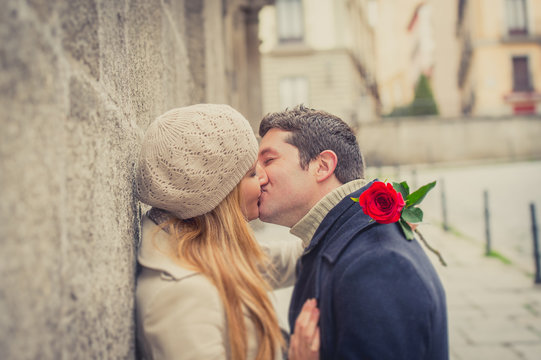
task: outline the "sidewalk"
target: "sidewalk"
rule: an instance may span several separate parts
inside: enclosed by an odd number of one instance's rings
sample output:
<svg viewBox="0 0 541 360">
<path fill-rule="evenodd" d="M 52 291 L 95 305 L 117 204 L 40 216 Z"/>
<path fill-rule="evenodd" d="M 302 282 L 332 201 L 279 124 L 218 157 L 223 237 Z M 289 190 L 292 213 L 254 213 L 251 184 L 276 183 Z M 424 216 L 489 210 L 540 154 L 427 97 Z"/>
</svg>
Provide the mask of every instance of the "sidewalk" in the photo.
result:
<svg viewBox="0 0 541 360">
<path fill-rule="evenodd" d="M 432 261 L 441 278 L 447 295 L 449 318 L 450 360 L 537 360 L 541 359 L 541 286 L 534 286 L 532 277 L 512 265 L 506 265 L 498 259 L 485 257 L 481 243 L 459 237 L 445 232 L 439 227 L 423 224 L 420 229 L 431 246 L 440 251 L 447 263 L 447 267 L 442 266 L 435 255 L 425 248 L 426 252 Z M 284 228 L 266 225 L 256 231 L 256 237 L 264 241 L 296 241 Z M 291 289 L 276 291 L 278 313 L 281 320 L 285 322 Z"/>
<path fill-rule="evenodd" d="M 420 229 L 429 243 L 442 254 L 448 265 L 444 268 L 435 256 L 425 248 L 440 276 L 446 291 L 448 304 L 449 320 L 450 352 L 452 360 L 474 360 L 481 359 L 504 360 L 516 360 L 520 359 L 535 360 L 541 359 L 541 286 L 534 286 L 532 277 L 513 265 L 506 265 L 497 258 L 485 257 L 481 243 L 455 236 L 435 226 L 423 225 Z"/>
</svg>

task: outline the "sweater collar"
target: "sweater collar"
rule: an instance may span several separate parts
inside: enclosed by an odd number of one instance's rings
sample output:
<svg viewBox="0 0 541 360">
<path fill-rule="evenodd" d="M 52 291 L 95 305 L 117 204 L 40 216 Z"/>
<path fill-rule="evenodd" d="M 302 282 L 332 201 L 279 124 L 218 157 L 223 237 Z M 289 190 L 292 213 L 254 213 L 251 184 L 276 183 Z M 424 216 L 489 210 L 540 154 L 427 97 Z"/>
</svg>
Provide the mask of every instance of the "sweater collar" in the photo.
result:
<svg viewBox="0 0 541 360">
<path fill-rule="evenodd" d="M 346 183 L 338 187 L 326 195 L 298 222 L 290 229 L 290 233 L 300 238 L 302 241 L 305 248 L 309 245 L 311 240 L 317 229 L 325 217 L 343 198 L 369 183 L 364 179 L 358 179 Z"/>
</svg>

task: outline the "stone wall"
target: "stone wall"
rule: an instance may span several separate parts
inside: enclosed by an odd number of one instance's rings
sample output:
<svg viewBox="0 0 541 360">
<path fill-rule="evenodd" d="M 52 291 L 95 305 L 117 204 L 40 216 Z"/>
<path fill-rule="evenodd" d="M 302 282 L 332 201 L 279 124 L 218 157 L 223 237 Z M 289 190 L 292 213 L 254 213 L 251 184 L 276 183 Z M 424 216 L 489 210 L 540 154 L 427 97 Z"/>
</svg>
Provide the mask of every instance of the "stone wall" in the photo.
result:
<svg viewBox="0 0 541 360">
<path fill-rule="evenodd" d="M 236 78 L 249 79 L 242 69 L 236 69 L 232 56 L 246 55 L 245 63 L 258 65 L 257 55 L 246 41 L 247 34 L 254 31 L 253 13 L 259 10 L 258 1 L 122 0 L 117 1 L 97 0 L 5 0 L 0 13 L 0 213 L 2 220 L 0 228 L 0 359 L 78 359 L 135 358 L 134 317 L 135 256 L 139 233 L 139 220 L 142 210 L 133 193 L 134 168 L 141 135 L 152 119 L 170 108 L 200 102 L 227 102 L 257 118 L 258 108 L 242 108 L 248 94 L 255 98 L 257 94 Z M 259 78 L 252 65 L 251 77 Z M 251 17 L 248 25 L 244 16 Z"/>
<path fill-rule="evenodd" d="M 357 136 L 368 166 L 419 164 L 468 162 L 473 161 L 496 160 L 509 161 L 531 159 L 541 159 L 541 117 L 537 117 L 467 118 L 445 119 L 428 117 L 424 118 L 389 118 L 379 122 L 367 123 L 362 123 L 358 132 Z"/>
</svg>

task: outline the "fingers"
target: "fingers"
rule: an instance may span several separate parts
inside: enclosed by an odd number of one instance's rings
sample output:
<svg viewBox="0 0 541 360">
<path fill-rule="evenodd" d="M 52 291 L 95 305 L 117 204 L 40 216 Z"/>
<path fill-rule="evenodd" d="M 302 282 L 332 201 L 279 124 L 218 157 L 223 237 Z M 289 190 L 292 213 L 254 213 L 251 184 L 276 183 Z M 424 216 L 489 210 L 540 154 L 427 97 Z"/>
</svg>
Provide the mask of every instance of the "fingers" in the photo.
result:
<svg viewBox="0 0 541 360">
<path fill-rule="evenodd" d="M 315 299 L 310 299 L 305 302 L 295 323 L 295 329 L 290 339 L 289 358 L 293 360 L 302 359 L 319 359 L 320 337 L 320 333 L 317 325 L 319 320 L 320 313 Z"/>
<path fill-rule="evenodd" d="M 319 319 L 319 311 L 320 310 L 315 307 L 313 308 L 312 308 L 307 321 L 304 325 L 303 331 L 302 329 L 301 331 L 303 332 L 302 337 L 303 335 L 305 341 L 309 344 L 312 342 Z"/>
<path fill-rule="evenodd" d="M 298 341 L 298 337 L 293 334 L 290 337 L 289 341 L 288 358 L 289 359 L 291 360 L 299 358 L 298 357 L 298 352 L 299 352 L 298 348 L 299 346 Z"/>
<path fill-rule="evenodd" d="M 310 348 L 311 351 L 315 353 L 319 353 L 320 343 L 320 331 L 318 326 L 315 331 L 315 332 L 312 344 Z"/>
<path fill-rule="evenodd" d="M 312 311 L 313 309 L 317 309 L 316 306 L 316 300 L 314 299 L 308 299 L 304 304 L 299 315 L 298 316 L 295 325 L 294 333 L 297 333 L 302 331 L 308 324 L 312 315 Z"/>
</svg>

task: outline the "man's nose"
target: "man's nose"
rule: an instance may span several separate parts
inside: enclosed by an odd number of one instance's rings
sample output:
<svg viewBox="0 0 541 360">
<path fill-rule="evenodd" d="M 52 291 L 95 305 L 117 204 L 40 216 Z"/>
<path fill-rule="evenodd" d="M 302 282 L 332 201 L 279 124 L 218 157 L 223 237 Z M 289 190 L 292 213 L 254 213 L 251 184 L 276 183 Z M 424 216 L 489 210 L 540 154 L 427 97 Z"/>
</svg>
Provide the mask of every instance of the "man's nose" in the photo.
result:
<svg viewBox="0 0 541 360">
<path fill-rule="evenodd" d="M 260 164 L 258 162 L 257 167 L 257 175 L 258 175 L 260 187 L 268 183 L 268 177 L 266 172 Z"/>
</svg>

